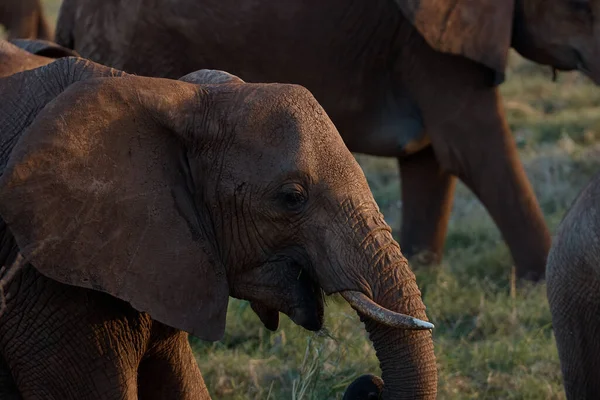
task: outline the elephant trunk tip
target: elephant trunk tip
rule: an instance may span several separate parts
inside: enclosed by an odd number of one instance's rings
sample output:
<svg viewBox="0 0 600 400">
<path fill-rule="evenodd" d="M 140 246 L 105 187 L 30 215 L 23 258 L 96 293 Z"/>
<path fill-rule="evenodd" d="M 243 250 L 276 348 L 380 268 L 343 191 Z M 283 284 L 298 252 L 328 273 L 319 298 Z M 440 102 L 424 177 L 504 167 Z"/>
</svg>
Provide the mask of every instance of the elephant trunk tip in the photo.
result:
<svg viewBox="0 0 600 400">
<path fill-rule="evenodd" d="M 345 392 L 342 400 L 376 400 L 380 399 L 383 392 L 384 384 L 383 380 L 379 377 L 371 374 L 366 374 L 355 379 L 348 387 Z"/>
<path fill-rule="evenodd" d="M 379 305 L 362 293 L 355 291 L 343 291 L 339 294 L 357 311 L 367 317 L 383 325 L 396 328 L 411 330 L 427 330 L 435 328 L 432 323 L 407 315 L 395 312 L 385 308 Z"/>
</svg>

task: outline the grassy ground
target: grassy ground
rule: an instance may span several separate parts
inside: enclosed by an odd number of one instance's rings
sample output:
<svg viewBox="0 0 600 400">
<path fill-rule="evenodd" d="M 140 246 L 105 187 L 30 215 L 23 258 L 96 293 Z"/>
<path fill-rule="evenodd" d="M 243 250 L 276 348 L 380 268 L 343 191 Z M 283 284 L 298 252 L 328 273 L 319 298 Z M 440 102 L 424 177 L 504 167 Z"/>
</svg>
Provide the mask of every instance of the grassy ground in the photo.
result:
<svg viewBox="0 0 600 400">
<path fill-rule="evenodd" d="M 511 259 L 499 233 L 479 203 L 463 186 L 458 185 L 443 265 L 431 271 L 416 271 L 430 317 L 436 325 L 434 336 L 439 369 L 439 399 L 564 399 L 558 361 L 544 285 L 511 289 L 510 279 Z M 222 342 L 210 344 L 191 339 L 206 381 L 213 396 L 220 399 L 340 399 L 343 390 L 354 377 L 367 372 L 378 373 L 377 362 L 364 330 L 351 309 L 335 298 L 329 301 L 326 316 L 326 332 L 311 334 L 296 326 L 283 316 L 280 329 L 275 333 L 267 332 L 245 302 L 233 300 L 230 305 L 226 335 Z M 554 230 L 565 210 L 584 184 L 600 166 L 600 92 L 577 73 L 561 74 L 557 83 L 551 83 L 550 70 L 525 61 L 513 54 L 507 82 L 502 87 L 509 119 L 528 174 L 532 181 L 550 227 Z M 391 225 L 398 227 L 400 211 L 398 171 L 394 160 L 357 155 L 377 200 Z M 45 0 L 48 10 L 55 19 L 58 0 Z"/>
</svg>

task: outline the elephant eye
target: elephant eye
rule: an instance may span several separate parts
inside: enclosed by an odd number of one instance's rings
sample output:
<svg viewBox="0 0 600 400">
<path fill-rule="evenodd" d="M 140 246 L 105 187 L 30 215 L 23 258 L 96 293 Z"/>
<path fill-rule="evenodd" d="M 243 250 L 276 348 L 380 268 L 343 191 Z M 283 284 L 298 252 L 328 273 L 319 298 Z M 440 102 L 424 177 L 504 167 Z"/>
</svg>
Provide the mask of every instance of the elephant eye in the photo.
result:
<svg viewBox="0 0 600 400">
<path fill-rule="evenodd" d="M 279 193 L 278 198 L 282 206 L 288 211 L 297 212 L 302 210 L 307 200 L 307 196 L 306 191 L 301 185 L 294 183 L 289 183 L 284 185 L 283 185 Z"/>
</svg>

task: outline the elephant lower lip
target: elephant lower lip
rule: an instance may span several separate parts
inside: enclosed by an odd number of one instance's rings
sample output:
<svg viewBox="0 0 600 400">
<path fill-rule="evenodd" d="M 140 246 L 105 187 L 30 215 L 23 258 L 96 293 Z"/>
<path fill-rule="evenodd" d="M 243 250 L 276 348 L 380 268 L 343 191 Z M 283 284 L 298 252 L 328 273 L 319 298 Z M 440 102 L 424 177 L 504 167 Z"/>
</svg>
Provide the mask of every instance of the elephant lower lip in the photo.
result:
<svg viewBox="0 0 600 400">
<path fill-rule="evenodd" d="M 251 307 L 258 316 L 261 321 L 262 321 L 266 328 L 272 331 L 277 331 L 279 324 L 279 313 L 276 309 L 271 309 L 259 303 L 254 302 L 250 302 Z"/>
<path fill-rule="evenodd" d="M 291 320 L 295 323 L 310 331 L 318 331 L 322 328 L 323 324 L 323 319 L 319 315 L 316 310 L 317 309 L 313 310 L 305 308 L 294 308 L 289 316 Z"/>
</svg>

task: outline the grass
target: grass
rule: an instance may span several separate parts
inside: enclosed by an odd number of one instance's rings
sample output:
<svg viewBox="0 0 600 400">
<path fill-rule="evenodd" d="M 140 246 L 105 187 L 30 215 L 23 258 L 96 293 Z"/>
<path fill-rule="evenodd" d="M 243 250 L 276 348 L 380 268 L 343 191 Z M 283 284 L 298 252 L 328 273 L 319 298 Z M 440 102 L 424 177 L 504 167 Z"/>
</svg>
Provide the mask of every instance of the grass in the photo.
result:
<svg viewBox="0 0 600 400">
<path fill-rule="evenodd" d="M 512 261 L 498 231 L 481 205 L 465 187 L 458 184 L 443 264 L 431 270 L 417 270 L 417 276 L 430 317 L 436 325 L 434 336 L 439 375 L 439 399 L 565 399 L 544 284 L 516 288 L 510 283 Z M 312 334 L 296 326 L 284 315 L 279 330 L 273 334 L 266 330 L 244 301 L 232 300 L 229 308 L 225 338 L 219 343 L 205 343 L 194 338 L 190 339 L 211 394 L 218 399 L 341 399 L 344 388 L 356 377 L 364 373 L 379 373 L 376 357 L 364 330 L 353 311 L 335 296 L 328 303 L 326 314 L 326 330 L 318 334 Z M 557 83 L 552 82 L 549 68 L 535 65 L 512 53 L 507 82 L 501 86 L 509 121 L 524 163 L 551 229 L 555 229 L 563 214 L 578 192 L 600 166 L 600 111 L 600 91 L 578 73 L 561 73 Z M 389 223 L 395 228 L 400 224 L 399 178 L 395 160 L 356 155 L 367 176 L 373 192 Z M 58 0 L 45 0 L 51 19 L 56 18 Z"/>
</svg>

